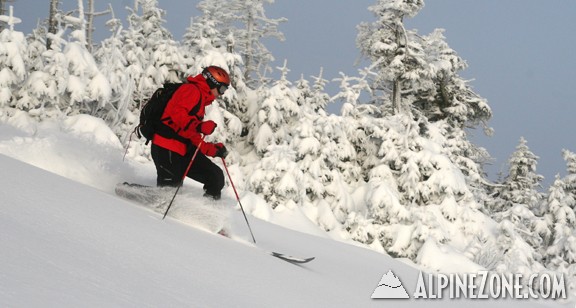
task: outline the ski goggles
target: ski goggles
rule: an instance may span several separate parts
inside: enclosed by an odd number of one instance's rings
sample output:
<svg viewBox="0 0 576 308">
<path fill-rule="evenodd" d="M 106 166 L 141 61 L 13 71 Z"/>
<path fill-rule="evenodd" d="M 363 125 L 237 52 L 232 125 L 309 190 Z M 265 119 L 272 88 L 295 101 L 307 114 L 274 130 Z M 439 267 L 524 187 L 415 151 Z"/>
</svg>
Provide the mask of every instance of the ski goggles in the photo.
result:
<svg viewBox="0 0 576 308">
<path fill-rule="evenodd" d="M 221 84 L 217 86 L 217 90 L 220 95 L 223 95 L 228 88 L 228 85 L 224 84 Z"/>
<path fill-rule="evenodd" d="M 211 89 L 212 88 L 216 88 L 219 94 L 223 95 L 228 88 L 229 86 L 228 84 L 222 83 L 215 79 L 213 75 L 209 72 L 204 72 L 202 75 L 207 81 Z"/>
</svg>

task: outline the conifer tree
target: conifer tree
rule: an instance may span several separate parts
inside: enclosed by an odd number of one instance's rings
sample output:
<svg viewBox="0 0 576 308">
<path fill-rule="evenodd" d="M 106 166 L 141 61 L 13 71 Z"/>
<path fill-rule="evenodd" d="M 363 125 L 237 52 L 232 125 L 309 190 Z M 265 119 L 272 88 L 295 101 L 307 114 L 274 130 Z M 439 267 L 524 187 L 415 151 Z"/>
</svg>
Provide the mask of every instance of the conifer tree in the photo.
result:
<svg viewBox="0 0 576 308">
<path fill-rule="evenodd" d="M 15 105 L 14 101 L 16 96 L 15 92 L 20 88 L 20 85 L 28 75 L 25 60 L 27 57 L 27 43 L 23 33 L 14 30 L 15 25 L 21 20 L 13 15 L 13 8 L 10 7 L 8 15 L 0 15 L 0 24 L 5 23 L 9 26 L 0 31 L 0 108 L 7 106 L 11 106 Z"/>
<path fill-rule="evenodd" d="M 280 144 L 273 144 L 268 147 L 268 150 L 256 165 L 254 171 L 248 176 L 247 186 L 249 190 L 262 196 L 274 210 L 279 207 L 281 209 L 294 209 L 302 205 L 305 193 L 303 185 L 300 185 L 302 178 L 302 173 L 295 162 L 295 154 L 285 141 Z"/>
<path fill-rule="evenodd" d="M 247 85 L 253 89 L 269 81 L 267 74 L 273 72 L 269 65 L 275 58 L 265 46 L 263 40 L 269 38 L 273 38 L 283 41 L 285 36 L 278 30 L 279 24 L 287 20 L 284 18 L 272 19 L 266 16 L 264 6 L 265 3 L 272 4 L 275 0 L 256 0 L 252 1 L 236 0 L 228 0 L 224 1 L 215 1 L 219 9 L 214 12 L 213 18 L 222 22 L 223 31 L 222 32 L 227 39 L 228 43 L 229 51 L 236 53 L 241 55 L 244 66 L 244 80 Z M 204 2 L 214 2 L 214 0 L 205 0 Z"/>
<path fill-rule="evenodd" d="M 285 141 L 290 141 L 292 133 L 291 128 L 298 119 L 300 114 L 300 110 L 290 83 L 286 77 L 289 70 L 285 61 L 284 66 L 278 68 L 282 73 L 281 78 L 269 89 L 262 92 L 258 108 L 251 120 L 250 125 L 250 131 L 248 137 L 253 144 L 257 153 L 261 155 L 268 151 L 268 146 L 281 144 Z"/>
<path fill-rule="evenodd" d="M 491 130 L 486 123 L 492 117 L 492 112 L 485 99 L 481 97 L 472 90 L 468 82 L 460 77 L 459 73 L 467 68 L 466 64 L 446 42 L 442 30 L 437 29 L 430 34 L 420 37 L 414 37 L 414 40 L 419 40 L 422 50 L 424 63 L 423 67 L 428 73 L 418 75 L 419 77 L 411 83 L 412 106 L 423 119 L 421 120 L 426 129 L 432 130 L 430 123 L 437 123 L 435 132 L 430 135 L 439 134 L 445 137 L 443 143 L 447 154 L 466 176 L 467 180 L 477 197 L 485 199 L 486 186 L 489 185 L 482 170 L 482 164 L 488 161 L 490 157 L 486 150 L 473 144 L 468 138 L 467 129 L 482 126 L 487 134 L 491 134 Z"/>
<path fill-rule="evenodd" d="M 31 71 L 18 93 L 17 108 L 27 111 L 29 115 L 40 120 L 49 117 L 56 117 L 63 114 L 64 106 L 68 106 L 67 101 L 64 99 L 69 77 L 68 60 L 64 54 L 62 49 L 65 42 L 63 38 L 64 30 L 60 29 L 56 34 L 49 33 L 45 34 L 50 38 L 51 45 L 50 48 L 41 53 L 39 62 L 43 69 Z"/>
<path fill-rule="evenodd" d="M 463 129 L 469 127 L 474 127 L 481 125 L 490 132 L 485 123 L 492 117 L 492 112 L 485 99 L 481 97 L 473 91 L 468 81 L 458 75 L 467 68 L 466 62 L 448 45 L 441 29 L 436 29 L 431 34 L 424 36 L 414 36 L 413 40 L 419 40 L 420 52 L 424 54 L 421 66 L 422 73 L 418 74 L 418 78 L 412 81 L 410 93 L 413 97 L 413 107 L 420 111 L 431 123 L 441 120 L 446 120 L 451 127 Z"/>
<path fill-rule="evenodd" d="M 574 224 L 576 220 L 576 215 L 574 211 L 576 207 L 575 185 L 576 173 L 576 156 L 573 152 L 563 149 L 562 153 L 567 165 L 567 175 L 563 178 L 557 175 L 555 181 L 549 189 L 547 202 L 545 210 L 545 216 L 550 227 L 551 231 L 551 239 L 546 247 L 546 253 L 547 265 L 552 268 L 562 269 L 566 271 L 570 264 L 576 263 L 576 232 L 574 228 Z"/>
<path fill-rule="evenodd" d="M 542 199 L 542 195 L 538 190 L 540 183 L 543 179 L 543 176 L 536 173 L 536 168 L 539 157 L 532 153 L 527 145 L 527 142 L 522 136 L 515 150 L 509 159 L 509 173 L 504 182 L 504 186 L 499 197 L 505 202 L 494 210 L 499 211 L 508 209 L 512 207 L 516 204 L 520 204 L 537 213 L 540 202 Z"/>
<path fill-rule="evenodd" d="M 192 18 L 189 27 L 187 28 L 182 41 L 184 47 L 192 53 L 183 56 L 186 58 L 199 54 L 208 49 L 229 48 L 226 45 L 225 34 L 221 32 L 222 27 L 222 19 L 220 5 L 221 2 L 217 2 L 212 0 L 202 0 L 197 6 L 201 13 L 200 16 Z"/>
<path fill-rule="evenodd" d="M 556 268 L 576 263 L 576 232 L 574 229 L 574 225 L 576 218 L 573 208 L 576 202 L 572 197 L 565 189 L 566 184 L 558 175 L 549 190 L 546 217 L 548 222 L 551 227 L 551 241 L 545 250 L 548 267 Z"/>
<path fill-rule="evenodd" d="M 108 80 L 100 71 L 91 52 L 87 49 L 86 32 L 86 23 L 83 6 L 83 1 L 79 0 L 78 3 L 79 13 L 78 17 L 67 15 L 62 20 L 73 29 L 70 34 L 70 39 L 65 45 L 63 52 L 64 56 L 68 59 L 68 66 L 69 72 L 65 100 L 69 102 L 70 108 L 67 114 L 77 111 L 77 112 L 94 115 L 102 108 L 105 108 L 109 103 L 111 95 L 111 88 Z"/>
<path fill-rule="evenodd" d="M 24 59 L 26 67 L 31 71 L 42 71 L 44 67 L 44 63 L 42 58 L 42 54 L 46 51 L 46 47 L 44 41 L 43 41 L 46 36 L 46 29 L 40 26 L 32 30 L 32 32 L 26 38 L 27 46 L 26 50 L 27 50 L 26 56 Z"/>
<path fill-rule="evenodd" d="M 319 135 L 318 128 L 320 127 L 315 126 L 315 122 L 319 115 L 311 111 L 313 108 L 311 102 L 313 95 L 307 81 L 302 78 L 297 82 L 297 101 L 302 111 L 299 122 L 295 129 L 293 138 L 291 144 L 296 153 L 296 161 L 303 173 L 304 180 L 302 184 L 306 189 L 309 201 L 313 202 L 324 197 L 325 191 L 324 187 L 329 179 L 329 170 L 326 165 L 324 158 L 321 152 L 322 145 L 318 139 Z"/>
<path fill-rule="evenodd" d="M 135 0 L 135 7 L 129 9 L 130 13 L 128 17 L 128 29 L 122 32 L 123 53 L 128 61 L 127 72 L 135 84 L 134 101 L 138 104 L 144 103 L 151 94 L 161 85 L 165 82 L 177 82 L 182 79 L 185 67 L 180 66 L 183 62 L 177 42 L 173 40 L 171 33 L 163 26 L 165 11 L 158 7 L 158 0 Z"/>
<path fill-rule="evenodd" d="M 363 180 L 369 179 L 366 175 L 373 166 L 377 165 L 375 156 L 380 145 L 380 140 L 377 131 L 381 132 L 380 128 L 383 115 L 380 108 L 373 104 L 360 104 L 359 98 L 363 91 L 367 89 L 366 76 L 360 77 L 351 77 L 341 74 L 342 78 L 334 79 L 340 83 L 340 92 L 331 99 L 336 100 L 341 100 L 343 105 L 341 110 L 344 122 L 343 129 L 347 136 L 347 138 L 354 148 L 356 152 L 354 163 L 361 168 L 361 176 Z"/>
<path fill-rule="evenodd" d="M 310 97 L 309 98 L 309 106 L 313 109 L 309 112 L 314 112 L 321 116 L 326 116 L 326 107 L 330 100 L 330 98 L 325 91 L 325 87 L 329 81 L 323 78 L 323 68 L 321 68 L 318 76 L 314 76 L 312 77 L 314 81 Z"/>
<path fill-rule="evenodd" d="M 94 52 L 94 56 L 102 73 L 109 82 L 111 89 L 111 95 L 110 102 L 100 113 L 99 117 L 103 118 L 113 129 L 123 124 L 125 119 L 130 118 L 134 119 L 137 117 L 131 117 L 131 112 L 130 108 L 132 104 L 132 92 L 134 92 L 134 83 L 124 71 L 128 65 L 126 58 L 122 51 L 121 33 L 123 29 L 121 21 L 115 17 L 113 9 L 111 9 L 112 18 L 106 23 L 109 27 L 111 35 L 100 43 Z M 126 127 L 120 131 L 128 131 L 130 130 Z M 129 123 L 131 127 L 135 123 Z"/>
<path fill-rule="evenodd" d="M 304 204 L 308 209 L 309 218 L 328 231 L 340 230 L 344 228 L 354 229 L 357 234 L 353 237 L 362 237 L 366 241 L 366 237 L 361 230 L 365 222 L 356 212 L 357 208 L 350 195 L 349 185 L 341 174 L 355 171 L 352 166 L 346 165 L 354 151 L 349 142 L 345 141 L 346 137 L 341 128 L 344 124 L 336 117 L 328 117 L 324 108 L 327 102 L 328 98 L 324 91 L 324 86 L 326 82 L 322 77 L 322 70 L 319 76 L 313 77 L 315 81 L 311 89 L 307 81 L 302 78 L 297 82 L 297 102 L 301 109 L 300 118 L 294 127 L 291 146 L 297 154 L 296 162 L 303 174 L 301 185 L 306 189 L 306 198 Z"/>
<path fill-rule="evenodd" d="M 530 245 L 523 240 L 520 233 L 513 223 L 508 220 L 503 220 L 498 226 L 498 234 L 496 241 L 497 251 L 502 252 L 502 257 L 494 266 L 499 272 L 508 273 L 513 273 L 525 275 L 529 275 L 535 272 L 539 272 L 545 270 L 545 266 L 541 263 L 542 259 L 542 255 Z"/>
<path fill-rule="evenodd" d="M 381 115 L 394 114 L 401 112 L 411 115 L 416 121 L 410 125 L 417 125 L 422 133 L 427 133 L 440 134 L 444 136 L 439 138 L 446 142 L 447 153 L 475 188 L 475 194 L 482 195 L 487 182 L 480 166 L 488 159 L 488 154 L 484 149 L 476 147 L 467 139 L 466 128 L 482 124 L 486 127 L 485 123 L 491 116 L 491 111 L 485 100 L 472 91 L 468 83 L 457 74 L 467 67 L 465 63 L 447 44 L 441 30 L 436 30 L 429 35 L 421 36 L 414 31 L 404 29 L 403 18 L 415 16 L 423 6 L 423 1 L 403 1 L 381 0 L 369 8 L 379 18 L 374 23 L 361 25 L 356 43 L 364 56 L 373 63 L 366 69 L 365 75 L 370 77 L 370 91 L 376 103 L 381 104 Z M 444 121 L 437 130 L 428 126 L 439 121 Z M 371 112 L 374 116 L 379 113 Z"/>
<path fill-rule="evenodd" d="M 509 174 L 502 186 L 497 201 L 492 209 L 497 212 L 492 215 L 498 221 L 505 222 L 514 227 L 515 233 L 534 249 L 536 254 L 548 240 L 550 236 L 550 232 L 548 228 L 549 222 L 544 219 L 542 205 L 543 201 L 543 197 L 541 193 L 536 190 L 543 177 L 536 173 L 536 166 L 538 157 L 531 152 L 528 147 L 525 139 L 521 138 L 519 144 L 509 160 Z"/>
<path fill-rule="evenodd" d="M 442 245 L 450 240 L 448 224 L 456 228 L 466 236 L 471 236 L 479 232 L 480 227 L 474 223 L 472 218 L 478 211 L 479 206 L 466 184 L 466 174 L 453 160 L 448 158 L 444 145 L 448 142 L 449 136 L 437 124 L 429 122 L 419 110 L 402 109 L 401 113 L 391 116 L 387 108 L 377 108 L 363 105 L 348 109 L 362 116 L 358 132 L 352 132 L 350 139 L 355 140 L 353 136 L 362 133 L 370 137 L 357 139 L 366 141 L 356 143 L 357 148 L 362 149 L 360 159 L 363 177 L 370 185 L 366 200 L 370 215 L 375 223 L 381 225 L 375 236 L 387 252 L 397 256 L 415 258 L 424 245 Z M 415 95 L 408 95 L 402 99 L 407 106 L 412 106 L 411 102 L 415 101 Z M 385 106 L 390 98 L 382 97 L 379 101 Z"/>
<path fill-rule="evenodd" d="M 56 91 L 50 86 L 53 84 L 44 69 L 45 63 L 43 54 L 46 50 L 46 39 L 47 31 L 45 27 L 40 26 L 32 30 L 32 33 L 28 35 L 24 44 L 27 46 L 21 50 L 24 51 L 24 63 L 27 73 L 23 83 L 13 93 L 14 96 L 12 106 L 18 109 L 26 111 L 32 110 L 41 105 L 42 100 L 48 97 L 56 97 Z"/>
<path fill-rule="evenodd" d="M 576 154 L 568 150 L 564 149 L 562 152 L 564 160 L 566 161 L 567 167 L 567 174 L 564 179 L 565 187 L 567 194 L 569 194 L 571 198 L 576 200 Z M 571 207 L 576 210 L 574 206 Z"/>
<path fill-rule="evenodd" d="M 338 82 L 340 91 L 335 96 L 330 99 L 336 101 L 341 101 L 342 106 L 340 112 L 341 115 L 345 117 L 351 116 L 357 118 L 359 115 L 358 105 L 359 103 L 359 98 L 363 91 L 369 91 L 369 87 L 364 74 L 364 77 L 354 77 L 348 76 L 341 72 L 340 73 L 341 78 L 335 78 L 334 81 Z"/>
<path fill-rule="evenodd" d="M 414 17 L 424 5 L 424 1 L 418 0 L 405 1 L 385 0 L 378 0 L 375 5 L 370 6 L 369 9 L 378 19 L 371 24 L 362 23 L 359 27 L 359 33 L 357 39 L 357 45 L 363 55 L 371 61 L 369 70 L 374 72 L 370 86 L 375 97 L 378 101 L 380 95 L 387 95 L 384 93 L 391 93 L 390 98 L 392 113 L 405 112 L 411 112 L 401 103 L 403 91 L 410 89 L 409 80 L 418 78 L 421 73 L 418 58 L 421 54 L 415 51 L 410 36 L 411 32 L 406 30 L 403 24 L 404 17 Z"/>
</svg>

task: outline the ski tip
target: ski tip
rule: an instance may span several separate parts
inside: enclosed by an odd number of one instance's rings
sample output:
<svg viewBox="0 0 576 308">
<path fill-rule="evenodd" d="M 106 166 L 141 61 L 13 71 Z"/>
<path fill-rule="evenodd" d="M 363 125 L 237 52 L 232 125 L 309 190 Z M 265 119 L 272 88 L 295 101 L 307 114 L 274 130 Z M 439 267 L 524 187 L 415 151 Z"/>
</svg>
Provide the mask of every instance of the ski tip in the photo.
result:
<svg viewBox="0 0 576 308">
<path fill-rule="evenodd" d="M 315 257 L 301 258 L 283 254 L 281 253 L 275 252 L 271 252 L 271 255 L 275 257 L 279 258 L 285 261 L 296 264 L 302 264 L 307 263 L 315 259 Z"/>
</svg>

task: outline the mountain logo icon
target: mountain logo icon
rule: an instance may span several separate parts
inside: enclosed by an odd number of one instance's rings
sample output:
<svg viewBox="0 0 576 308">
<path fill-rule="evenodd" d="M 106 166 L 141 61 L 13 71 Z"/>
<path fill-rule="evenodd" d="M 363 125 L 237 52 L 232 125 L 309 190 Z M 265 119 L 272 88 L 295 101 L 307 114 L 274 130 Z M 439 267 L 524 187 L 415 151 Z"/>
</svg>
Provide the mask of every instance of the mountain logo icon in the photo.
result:
<svg viewBox="0 0 576 308">
<path fill-rule="evenodd" d="M 385 274 L 383 275 L 378 285 L 374 291 L 371 297 L 373 299 L 408 299 L 410 298 L 407 292 L 398 277 L 390 270 Z"/>
</svg>

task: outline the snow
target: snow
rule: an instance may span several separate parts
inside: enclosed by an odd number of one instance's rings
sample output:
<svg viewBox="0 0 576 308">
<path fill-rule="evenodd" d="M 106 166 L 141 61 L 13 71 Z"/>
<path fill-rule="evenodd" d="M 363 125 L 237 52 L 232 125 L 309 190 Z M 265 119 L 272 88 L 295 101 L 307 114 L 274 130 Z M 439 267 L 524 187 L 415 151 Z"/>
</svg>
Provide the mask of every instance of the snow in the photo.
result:
<svg viewBox="0 0 576 308">
<path fill-rule="evenodd" d="M 371 299 L 371 296 L 390 270 L 412 296 L 421 270 L 410 262 L 352 244 L 334 234 L 327 234 L 307 220 L 301 209 L 282 208 L 272 211 L 264 200 L 249 192 L 239 192 L 257 243 L 252 243 L 244 218 L 235 203 L 231 187 L 226 187 L 223 204 L 230 206 L 230 226 L 232 239 L 206 232 L 186 220 L 196 216 L 186 211 L 200 201 L 201 187 L 193 182 L 186 182 L 174 206 L 182 210 L 163 220 L 159 214 L 116 196 L 112 190 L 118 182 L 127 181 L 151 185 L 156 181 L 152 162 L 136 162 L 127 157 L 123 161 L 124 149 L 102 120 L 85 115 L 70 118 L 60 123 L 49 121 L 39 123 L 29 120 L 23 113 L 10 117 L 9 123 L 0 121 L 0 166 L 2 170 L 0 200 L 0 306 L 7 307 L 367 307 L 375 306 L 416 307 L 423 305 L 433 307 L 573 307 L 574 303 L 549 301 L 489 300 L 414 300 Z M 477 266 L 455 251 L 429 244 L 420 255 L 422 263 L 445 271 L 453 261 L 459 271 L 475 271 Z M 270 250 L 301 257 L 315 256 L 316 260 L 301 266 L 291 264 L 269 255 Z"/>
</svg>

